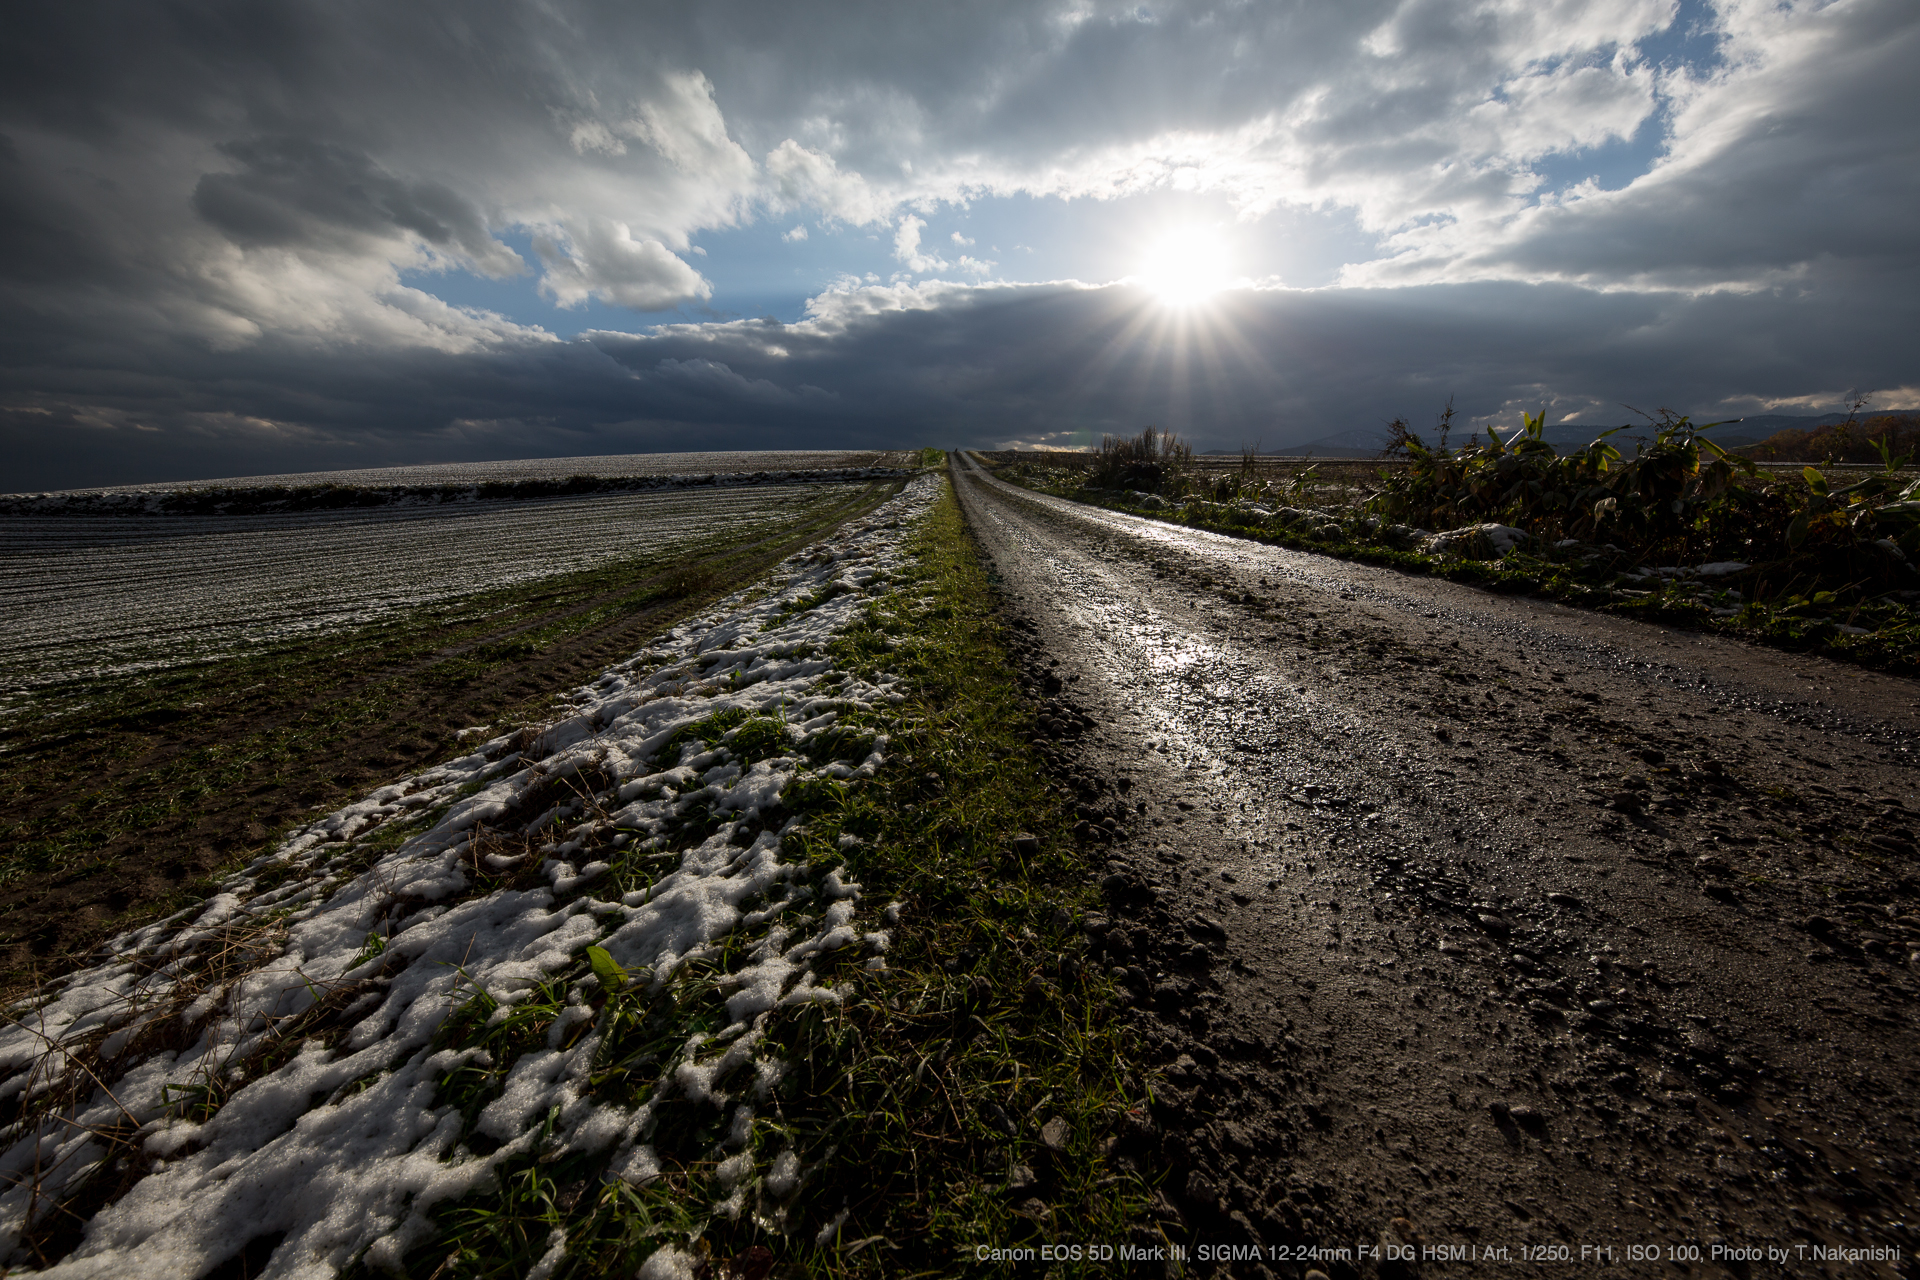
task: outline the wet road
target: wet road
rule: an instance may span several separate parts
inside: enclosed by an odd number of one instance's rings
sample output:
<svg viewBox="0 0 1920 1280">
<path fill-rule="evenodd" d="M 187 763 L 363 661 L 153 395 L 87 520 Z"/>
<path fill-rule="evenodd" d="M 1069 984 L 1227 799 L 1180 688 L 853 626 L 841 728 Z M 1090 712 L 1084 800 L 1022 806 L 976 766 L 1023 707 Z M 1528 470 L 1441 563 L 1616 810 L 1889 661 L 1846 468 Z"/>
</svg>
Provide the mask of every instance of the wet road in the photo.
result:
<svg viewBox="0 0 1920 1280">
<path fill-rule="evenodd" d="M 1609 1261 L 1614 1274 L 1904 1275 L 1912 1265 L 1919 988 L 1914 763 L 1920 751 L 1920 688 L 1912 681 L 1104 512 L 1009 487 L 955 454 L 960 500 L 1007 593 L 1086 838 L 1108 850 L 1112 912 L 1101 956 L 1133 989 L 1143 1039 L 1164 1071 L 1158 1128 L 1139 1158 L 1169 1170 L 1169 1204 L 1196 1242 L 1248 1239 L 1295 1251 L 1272 1270 L 1370 1268 L 1369 1246 L 1466 1247 L 1468 1262 L 1422 1264 L 1428 1273 L 1565 1275 Z M 1822 1262 L 1818 1248 L 1867 1252 Z"/>
</svg>

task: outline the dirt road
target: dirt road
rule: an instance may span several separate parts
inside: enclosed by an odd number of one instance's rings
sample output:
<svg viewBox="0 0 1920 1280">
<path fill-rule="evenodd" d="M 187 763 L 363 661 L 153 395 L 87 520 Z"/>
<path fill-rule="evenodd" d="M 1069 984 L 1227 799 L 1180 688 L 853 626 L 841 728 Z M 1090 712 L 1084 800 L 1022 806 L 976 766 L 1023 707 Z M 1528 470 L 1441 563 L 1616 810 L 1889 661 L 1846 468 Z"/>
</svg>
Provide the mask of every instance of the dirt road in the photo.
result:
<svg viewBox="0 0 1920 1280">
<path fill-rule="evenodd" d="M 1920 1066 L 1920 869 L 1913 830 L 1920 825 L 1920 687 L 1911 681 L 1118 515 L 1014 489 L 955 454 L 960 500 L 1006 591 L 1063 780 L 1079 791 L 1080 835 L 1106 852 L 1109 919 L 1088 922 L 1103 963 L 1125 973 L 1142 1037 L 1165 1074 L 1152 1120 L 1122 1140 L 1129 1159 L 1168 1172 L 1162 1218 L 1193 1245 L 1237 1246 L 1234 1273 L 1572 1274 L 1903 1275 L 1915 1269 L 1916 1068 Z"/>
</svg>

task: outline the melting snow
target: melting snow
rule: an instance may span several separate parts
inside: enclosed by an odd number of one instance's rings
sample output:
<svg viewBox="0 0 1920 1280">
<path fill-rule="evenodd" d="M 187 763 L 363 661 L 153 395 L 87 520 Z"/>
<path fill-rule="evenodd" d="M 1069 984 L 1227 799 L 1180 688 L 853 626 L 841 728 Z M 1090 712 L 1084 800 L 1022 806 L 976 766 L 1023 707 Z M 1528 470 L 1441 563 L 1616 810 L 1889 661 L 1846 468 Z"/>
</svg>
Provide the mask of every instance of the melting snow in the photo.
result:
<svg viewBox="0 0 1920 1280">
<path fill-rule="evenodd" d="M 0 1258 L 25 1266 L 22 1231 L 133 1143 L 152 1161 L 148 1173 L 88 1224 L 80 1246 L 47 1275 L 197 1277 L 263 1234 L 286 1233 L 263 1275 L 327 1277 L 364 1249 L 369 1262 L 395 1264 L 430 1232 L 428 1210 L 487 1181 L 496 1166 L 547 1142 L 546 1152 L 609 1151 L 610 1175 L 646 1182 L 660 1167 L 644 1139 L 665 1088 L 732 1110 L 728 1147 L 746 1148 L 754 1110 L 781 1076 L 781 1063 L 756 1056 L 772 1009 L 839 997 L 812 972 L 812 958 L 851 945 L 880 958 L 889 934 L 859 927 L 860 887 L 831 872 L 815 884 L 781 856 L 780 833 L 747 826 L 803 776 L 870 777 L 884 756 L 885 735 L 861 744 L 865 760 L 814 768 L 802 752 L 848 713 L 899 703 L 898 690 L 836 672 L 823 649 L 904 561 L 904 540 L 939 490 L 928 475 L 870 516 L 785 562 L 761 596 L 742 592 L 566 697 L 566 714 L 537 733 L 504 736 L 308 824 L 196 909 L 114 939 L 103 962 L 55 982 L 0 1029 L 0 1099 L 62 1098 L 8 1130 L 0 1160 Z M 726 936 L 745 929 L 753 945 L 724 1002 L 733 1027 L 686 1041 L 654 1094 L 635 1110 L 597 1103 L 585 1090 L 599 1029 L 565 1040 L 596 1017 L 578 984 L 541 1047 L 515 1060 L 476 1129 L 504 1144 L 484 1157 L 462 1146 L 460 1114 L 436 1100 L 436 1080 L 467 1061 L 493 1066 L 480 1049 L 432 1048 L 440 1024 L 481 991 L 508 1009 L 600 945 L 637 981 L 657 989 Z M 687 726 L 724 710 L 770 717 L 785 725 L 787 745 L 743 767 L 727 748 L 668 747 Z M 699 810 L 732 818 L 644 889 L 616 897 L 609 859 L 657 851 L 677 821 Z M 441 818 L 366 865 L 370 833 L 444 806 Z M 613 785 L 599 796 L 620 837 L 571 797 L 584 769 Z M 347 1030 L 328 1048 L 299 1019 L 337 1008 Z M 735 1211 L 752 1171 L 742 1152 L 721 1167 Z M 484 878 L 537 859 L 539 878 L 488 891 Z M 791 1153 L 781 1154 L 764 1183 L 776 1195 L 799 1178 Z M 503 828 L 524 836 L 522 855 L 492 851 Z M 684 1271 L 681 1255 L 660 1254 L 647 1274 Z M 567 1243 L 557 1232 L 539 1266 L 557 1266 Z M 256 1072 L 249 1064 L 269 1052 L 280 1065 Z"/>
<path fill-rule="evenodd" d="M 1490 553 L 1492 558 L 1502 558 L 1511 550 L 1526 543 L 1530 536 L 1523 530 L 1493 522 L 1485 522 L 1431 535 L 1422 540 L 1423 549 L 1432 554 L 1473 556 Z"/>
</svg>

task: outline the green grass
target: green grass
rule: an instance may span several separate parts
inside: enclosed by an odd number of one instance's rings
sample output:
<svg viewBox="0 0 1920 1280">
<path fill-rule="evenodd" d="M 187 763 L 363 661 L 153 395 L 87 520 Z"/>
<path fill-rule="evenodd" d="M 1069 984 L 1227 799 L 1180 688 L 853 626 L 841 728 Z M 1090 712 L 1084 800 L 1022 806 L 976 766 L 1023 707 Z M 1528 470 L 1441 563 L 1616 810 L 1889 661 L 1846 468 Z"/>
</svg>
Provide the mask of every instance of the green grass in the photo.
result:
<svg viewBox="0 0 1920 1280">
<path fill-rule="evenodd" d="M 1012 678 L 983 571 L 949 491 L 917 537 L 901 589 L 878 599 L 832 646 L 844 670 L 903 677 L 908 699 L 883 715 L 848 714 L 809 754 L 858 761 L 877 732 L 890 734 L 887 763 L 871 779 L 798 783 L 782 799 L 803 822 L 784 836 L 783 852 L 816 882 L 830 869 L 863 886 L 860 925 L 875 929 L 887 904 L 901 904 L 885 969 L 869 970 L 850 947 L 815 968 L 841 1002 L 784 1008 L 771 1017 L 759 1053 L 785 1061 L 785 1075 L 758 1109 L 748 1145 L 759 1168 L 783 1149 L 797 1153 L 807 1173 L 789 1201 L 753 1200 L 737 1218 L 711 1217 L 727 1110 L 664 1094 L 650 1140 L 664 1172 L 643 1188 L 601 1178 L 607 1153 L 544 1162 L 537 1148 L 509 1165 L 495 1184 L 432 1213 L 439 1233 L 405 1260 L 410 1275 L 507 1277 L 525 1274 L 564 1227 L 569 1255 L 555 1276 L 623 1275 L 669 1243 L 744 1272 L 757 1256 L 794 1274 L 826 1276 L 984 1272 L 974 1248 L 1121 1239 L 1142 1216 L 1151 1188 L 1108 1164 L 1101 1143 L 1147 1097 L 1112 1008 L 1111 985 L 1087 963 L 1077 920 L 1095 904 L 1085 863 L 1066 835 L 1070 820 L 1029 746 L 1030 710 Z M 742 962 L 750 941 L 742 935 L 683 969 L 661 988 L 601 980 L 603 1038 L 589 1087 L 596 1100 L 634 1105 L 650 1098 L 690 1035 L 722 1028 L 725 974 Z M 472 1119 L 500 1089 L 515 1053 L 542 1046 L 570 991 L 594 972 L 585 958 L 504 1015 L 479 993 L 441 1030 L 443 1047 L 487 1047 L 489 1064 L 469 1063 L 440 1081 L 441 1097 Z M 765 728 L 749 717 L 713 717 L 687 736 L 752 754 Z M 619 890 L 645 887 L 674 864 L 656 851 L 629 851 L 613 870 Z M 665 852 L 704 839 L 705 824 L 693 813 Z M 1008 1192 L 1015 1168 L 1032 1171 L 1032 1187 Z M 1020 832 L 1040 837 L 1033 852 L 1014 852 Z"/>
</svg>

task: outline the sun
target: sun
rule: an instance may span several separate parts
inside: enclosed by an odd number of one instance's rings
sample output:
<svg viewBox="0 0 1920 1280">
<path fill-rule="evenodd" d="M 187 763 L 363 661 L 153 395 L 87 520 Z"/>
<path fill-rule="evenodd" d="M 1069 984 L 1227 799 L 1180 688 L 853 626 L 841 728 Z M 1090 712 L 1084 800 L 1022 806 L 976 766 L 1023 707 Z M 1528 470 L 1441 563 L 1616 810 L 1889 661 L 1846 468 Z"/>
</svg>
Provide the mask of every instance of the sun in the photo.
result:
<svg viewBox="0 0 1920 1280">
<path fill-rule="evenodd" d="M 1213 228 L 1190 226 L 1165 232 L 1149 245 L 1134 278 L 1164 305 L 1183 307 L 1203 302 L 1227 287 L 1230 281 L 1226 247 Z"/>
</svg>

